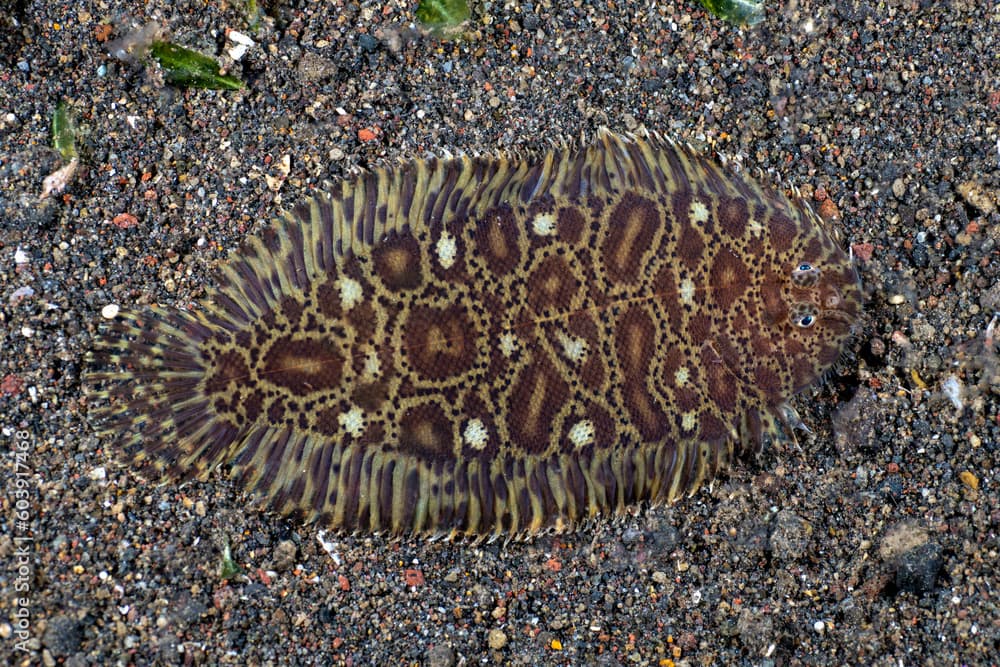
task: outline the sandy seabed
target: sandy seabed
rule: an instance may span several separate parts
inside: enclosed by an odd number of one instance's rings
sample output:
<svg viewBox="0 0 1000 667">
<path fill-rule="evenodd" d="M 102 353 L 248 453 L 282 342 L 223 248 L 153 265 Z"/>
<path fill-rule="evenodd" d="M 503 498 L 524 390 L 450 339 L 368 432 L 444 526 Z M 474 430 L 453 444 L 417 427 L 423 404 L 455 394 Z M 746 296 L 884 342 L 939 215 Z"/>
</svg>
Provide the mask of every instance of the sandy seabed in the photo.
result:
<svg viewBox="0 0 1000 667">
<path fill-rule="evenodd" d="M 712 18 L 693 2 L 489 2 L 476 5 L 464 40 L 444 42 L 411 29 L 416 2 L 266 2 L 255 30 L 238 2 L 13 2 L 0 15 L 0 422 L 4 444 L 0 473 L 0 661 L 5 664 L 658 665 L 990 665 L 1000 653 L 998 349 L 989 326 L 1000 306 L 1000 4 L 993 2 L 768 2 L 765 22 L 742 30 Z M 593 135 L 601 125 L 624 131 L 653 129 L 724 154 L 783 187 L 794 186 L 835 224 L 858 259 L 867 295 L 865 327 L 848 357 L 826 383 L 799 396 L 795 406 L 812 432 L 768 448 L 688 500 L 526 543 L 477 545 L 327 535 L 255 509 L 221 474 L 207 483 L 158 484 L 123 466 L 90 425 L 79 376 L 105 307 L 196 303 L 220 261 L 284 207 L 354 170 L 413 156 L 536 150 L 562 139 Z M 155 20 L 171 40 L 215 57 L 247 86 L 238 92 L 183 89 L 167 84 L 157 67 L 110 56 L 108 46 Z M 52 147 L 51 119 L 61 99 L 75 116 L 79 165 L 65 190 L 42 198 L 43 180 L 67 163 Z M 254 42 L 234 61 L 234 29 Z M 226 547 L 236 575 L 220 576 Z"/>
</svg>

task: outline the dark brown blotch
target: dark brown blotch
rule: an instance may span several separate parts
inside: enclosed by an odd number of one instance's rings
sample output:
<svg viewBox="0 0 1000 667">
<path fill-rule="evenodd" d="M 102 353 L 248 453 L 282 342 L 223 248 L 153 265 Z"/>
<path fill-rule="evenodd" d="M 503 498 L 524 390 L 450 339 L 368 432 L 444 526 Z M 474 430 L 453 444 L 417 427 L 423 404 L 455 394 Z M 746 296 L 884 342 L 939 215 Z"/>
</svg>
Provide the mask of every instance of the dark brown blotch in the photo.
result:
<svg viewBox="0 0 1000 667">
<path fill-rule="evenodd" d="M 806 356 L 800 356 L 795 358 L 792 364 L 792 370 L 795 384 L 792 391 L 796 393 L 811 385 L 818 378 L 817 369 L 812 359 Z M 817 359 L 815 363 L 820 363 L 825 366 L 833 362 L 828 362 L 822 359 Z M 835 349 L 831 347 L 824 348 L 826 349 Z"/>
<path fill-rule="evenodd" d="M 721 228 L 727 235 L 735 239 L 741 239 L 745 233 L 749 220 L 749 213 L 746 200 L 741 198 L 721 197 L 718 206 L 717 218 Z"/>
<path fill-rule="evenodd" d="M 412 367 L 426 379 L 438 381 L 464 374 L 471 368 L 476 359 L 476 333 L 464 306 L 457 304 L 442 308 L 426 306 L 414 307 L 404 325 L 403 350 Z"/>
<path fill-rule="evenodd" d="M 294 325 L 298 323 L 304 310 L 304 306 L 300 300 L 290 295 L 286 295 L 281 298 L 280 307 L 281 312 L 288 321 Z"/>
<path fill-rule="evenodd" d="M 681 303 L 678 284 L 674 274 L 674 268 L 670 262 L 665 262 L 654 277 L 652 285 L 653 295 L 662 311 L 665 311 L 671 329 L 678 332 L 683 322 L 683 307 Z"/>
<path fill-rule="evenodd" d="M 452 426 L 443 408 L 435 403 L 425 403 L 410 409 L 402 416 L 399 426 L 399 450 L 411 454 L 422 460 L 430 462 L 454 459 L 454 448 Z"/>
<path fill-rule="evenodd" d="M 564 422 L 560 439 L 560 449 L 565 453 L 580 457 L 582 452 L 587 452 L 586 459 L 590 459 L 597 450 L 611 449 L 618 441 L 618 425 L 611 413 L 599 405 L 588 400 L 582 413 L 575 410 Z M 593 431 L 593 436 L 590 442 L 581 447 L 570 439 L 570 434 L 573 428 L 583 420 L 589 421 Z"/>
<path fill-rule="evenodd" d="M 768 226 L 771 243 L 774 248 L 779 252 L 786 252 L 790 250 L 798 234 L 798 228 L 794 221 L 785 214 L 776 211 L 771 213 L 768 219 Z"/>
<path fill-rule="evenodd" d="M 708 396 L 719 408 L 723 412 L 730 412 L 736 407 L 737 399 L 737 381 L 730 373 L 726 363 L 711 346 L 706 345 L 702 348 L 701 357 L 701 364 L 706 380 Z"/>
<path fill-rule="evenodd" d="M 598 391 L 604 389 L 607 378 L 607 361 L 601 350 L 602 343 L 599 329 L 591 314 L 585 310 L 573 314 L 568 321 L 568 333 L 572 336 L 582 339 L 586 342 L 588 350 L 585 360 L 579 368 L 579 376 L 584 385 L 591 390 Z"/>
<path fill-rule="evenodd" d="M 568 308 L 579 288 L 578 284 L 571 269 L 565 259 L 560 256 L 550 256 L 539 264 L 528 280 L 528 303 L 535 313 L 541 314 L 547 310 L 564 309 Z"/>
<path fill-rule="evenodd" d="M 632 421 L 646 442 L 656 442 L 665 437 L 669 430 L 668 416 L 662 408 L 656 398 L 650 394 L 642 382 L 637 379 L 626 383 L 623 392 L 625 404 Z"/>
<path fill-rule="evenodd" d="M 340 291 L 336 283 L 336 279 L 328 277 L 323 283 L 317 286 L 316 291 L 317 304 L 320 312 L 323 316 L 332 321 L 339 320 L 343 315 L 343 309 L 340 297 Z"/>
<path fill-rule="evenodd" d="M 521 251 L 519 246 L 520 230 L 517 218 L 509 205 L 504 204 L 486 212 L 482 220 L 474 231 L 474 245 L 477 252 L 483 259 L 491 272 L 498 276 L 504 276 L 518 266 L 521 260 Z"/>
<path fill-rule="evenodd" d="M 699 433 L 698 438 L 703 442 L 715 445 L 723 443 L 728 438 L 728 430 L 726 424 L 714 414 L 707 412 L 703 412 L 699 417 Z"/>
<path fill-rule="evenodd" d="M 322 435 L 329 436 L 336 436 L 339 430 L 339 419 L 340 411 L 334 407 L 321 409 L 316 415 L 315 422 L 315 427 Z"/>
<path fill-rule="evenodd" d="M 470 390 L 465 397 L 462 410 L 464 418 L 460 426 L 460 433 L 464 434 L 467 427 L 472 419 L 478 419 L 487 432 L 487 438 L 485 444 L 480 448 L 473 447 L 463 439 L 462 456 L 467 459 L 479 458 L 484 461 L 492 461 L 500 450 L 501 442 L 494 419 L 495 410 L 491 409 L 490 405 L 474 390 Z"/>
<path fill-rule="evenodd" d="M 607 222 L 607 234 L 600 253 L 609 278 L 612 282 L 629 284 L 636 283 L 643 267 L 642 259 L 651 247 L 658 231 L 663 225 L 657 203 L 628 191 L 609 214 Z"/>
<path fill-rule="evenodd" d="M 705 405 L 703 398 L 693 387 L 687 386 L 682 388 L 677 388 L 672 393 L 672 412 L 677 431 L 683 438 L 690 438 L 695 432 L 698 426 L 698 419 Z M 696 415 L 694 420 L 688 419 L 691 414 Z"/>
<path fill-rule="evenodd" d="M 262 411 L 264 403 L 264 395 L 258 390 L 250 392 L 245 399 L 242 404 L 247 423 L 252 423 L 257 420 Z"/>
<path fill-rule="evenodd" d="M 384 381 L 376 381 L 367 383 L 359 383 L 354 389 L 351 394 L 351 401 L 365 411 L 372 412 L 379 410 L 388 399 L 390 387 L 388 383 Z"/>
<path fill-rule="evenodd" d="M 703 313 L 696 313 L 689 318 L 687 325 L 688 340 L 695 345 L 700 345 L 709 339 L 711 335 L 712 319 L 710 315 Z"/>
<path fill-rule="evenodd" d="M 728 247 L 723 247 L 717 253 L 711 267 L 709 279 L 709 283 L 715 302 L 724 311 L 729 310 L 746 292 L 750 285 L 750 275 L 746 265 L 739 255 Z"/>
<path fill-rule="evenodd" d="M 236 350 L 221 353 L 214 363 L 214 370 L 205 385 L 205 392 L 209 395 L 224 391 L 230 383 L 240 383 L 249 380 L 250 372 L 241 354 Z"/>
<path fill-rule="evenodd" d="M 651 365 L 653 352 L 657 343 L 656 326 L 649 314 L 639 307 L 632 307 L 625 311 L 618 320 L 615 332 L 615 341 L 618 361 L 627 379 L 635 377 L 635 381 L 643 382 L 646 373 Z"/>
<path fill-rule="evenodd" d="M 510 433 L 514 444 L 528 454 L 540 454 L 550 445 L 550 435 L 555 416 L 569 397 L 569 387 L 554 366 L 545 356 L 539 355 L 538 359 L 520 373 L 510 394 L 506 412 L 507 427 Z"/>
<path fill-rule="evenodd" d="M 354 306 L 347 314 L 346 319 L 354 328 L 357 341 L 368 341 L 373 339 L 375 335 L 377 326 L 377 314 L 374 306 L 367 301 L 362 301 Z"/>
<path fill-rule="evenodd" d="M 282 336 L 273 343 L 262 360 L 259 375 L 262 380 L 289 390 L 294 395 L 303 395 L 319 391 L 336 389 L 341 384 L 344 359 L 328 341 L 313 337 L 299 338 L 292 336 Z"/>
<path fill-rule="evenodd" d="M 765 324 L 776 325 L 787 321 L 788 313 L 788 308 L 784 300 L 782 290 L 785 281 L 783 276 L 772 272 L 765 277 L 760 289 L 760 294 L 763 310 L 763 314 L 766 319 Z"/>
<path fill-rule="evenodd" d="M 771 402 L 776 403 L 786 398 L 783 394 L 783 385 L 780 375 L 767 365 L 761 362 L 756 365 L 753 373 L 755 384 L 758 390 L 768 396 Z"/>
<path fill-rule="evenodd" d="M 688 269 L 695 270 L 699 268 L 703 260 L 705 249 L 705 244 L 701 232 L 690 224 L 686 223 L 681 225 L 676 245 L 676 251 L 677 255 Z"/>
<path fill-rule="evenodd" d="M 669 388 L 686 387 L 691 386 L 699 381 L 698 367 L 690 363 L 684 347 L 672 346 L 663 353 L 662 370 L 662 385 Z M 679 377 L 678 372 L 682 368 L 686 369 Z"/>
<path fill-rule="evenodd" d="M 409 233 L 403 234 L 395 233 L 376 245 L 372 252 L 372 259 L 375 272 L 382 281 L 386 288 L 394 292 L 417 289 L 422 283 L 421 260 L 421 251 L 417 240 Z"/>
<path fill-rule="evenodd" d="M 653 358 L 653 353 L 657 344 L 657 330 L 652 318 L 642 309 L 633 307 L 626 311 L 619 320 L 615 334 L 617 358 L 622 370 L 625 406 L 633 422 L 646 441 L 655 441 L 666 434 L 667 424 L 666 416 L 656 398 L 648 392 L 646 381 Z"/>
<path fill-rule="evenodd" d="M 564 207 L 559 210 L 557 220 L 557 228 L 559 239 L 571 245 L 579 245 L 586 227 L 586 222 L 580 209 L 573 207 Z"/>
<path fill-rule="evenodd" d="M 277 397 L 271 401 L 266 410 L 266 414 L 269 424 L 274 426 L 290 422 L 292 416 L 286 408 L 285 403 L 282 397 Z"/>
</svg>

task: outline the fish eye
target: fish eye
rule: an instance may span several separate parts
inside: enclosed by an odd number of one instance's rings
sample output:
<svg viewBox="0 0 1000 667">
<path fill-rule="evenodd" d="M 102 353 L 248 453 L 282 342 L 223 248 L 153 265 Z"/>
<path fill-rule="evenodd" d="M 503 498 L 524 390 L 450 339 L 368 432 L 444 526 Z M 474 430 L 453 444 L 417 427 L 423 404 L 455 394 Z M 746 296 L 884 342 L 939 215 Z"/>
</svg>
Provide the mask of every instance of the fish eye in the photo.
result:
<svg viewBox="0 0 1000 667">
<path fill-rule="evenodd" d="M 811 327 L 816 323 L 817 315 L 815 308 L 809 303 L 800 302 L 791 305 L 788 315 L 790 322 L 796 326 L 803 329 Z"/>
<path fill-rule="evenodd" d="M 814 266 L 809 262 L 800 262 L 795 269 L 791 271 L 791 278 L 794 284 L 799 287 L 804 288 L 812 287 L 818 284 L 821 274 L 820 269 Z"/>
</svg>

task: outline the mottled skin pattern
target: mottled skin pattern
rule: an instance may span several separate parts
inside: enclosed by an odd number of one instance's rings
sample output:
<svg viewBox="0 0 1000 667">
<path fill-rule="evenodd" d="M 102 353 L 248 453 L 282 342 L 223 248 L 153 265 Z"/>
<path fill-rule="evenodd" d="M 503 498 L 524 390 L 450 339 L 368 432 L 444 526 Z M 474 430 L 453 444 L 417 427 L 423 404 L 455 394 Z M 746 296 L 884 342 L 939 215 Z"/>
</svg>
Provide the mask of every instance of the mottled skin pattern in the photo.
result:
<svg viewBox="0 0 1000 667">
<path fill-rule="evenodd" d="M 474 535 L 522 535 L 559 528 L 642 501 L 667 502 L 694 491 L 739 451 L 757 450 L 764 436 L 776 433 L 790 397 L 821 378 L 842 353 L 861 309 L 858 279 L 850 261 L 808 208 L 658 137 L 640 139 L 602 133 L 594 145 L 544 154 L 531 160 L 486 159 L 416 162 L 343 183 L 331 195 L 302 204 L 250 243 L 224 267 L 220 284 L 203 308 L 193 312 L 160 310 L 123 316 L 97 346 L 90 382 L 96 387 L 96 412 L 105 432 L 120 440 L 134 461 L 182 478 L 203 477 L 220 463 L 277 509 L 339 529 Z"/>
</svg>

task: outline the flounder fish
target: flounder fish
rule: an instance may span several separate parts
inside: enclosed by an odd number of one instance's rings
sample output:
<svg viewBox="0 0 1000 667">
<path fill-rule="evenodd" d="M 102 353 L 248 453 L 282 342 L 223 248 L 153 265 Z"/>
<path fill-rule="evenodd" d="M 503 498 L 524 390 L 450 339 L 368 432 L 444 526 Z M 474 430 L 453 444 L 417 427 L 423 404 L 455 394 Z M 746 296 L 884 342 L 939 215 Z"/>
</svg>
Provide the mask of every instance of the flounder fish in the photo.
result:
<svg viewBox="0 0 1000 667">
<path fill-rule="evenodd" d="M 235 252 L 197 310 L 155 308 L 122 313 L 97 340 L 87 380 L 96 424 L 132 463 L 172 479 L 206 478 L 219 465 L 278 512 L 344 531 L 482 537 L 514 537 L 573 527 L 590 518 L 641 504 L 668 503 L 695 491 L 740 453 L 756 451 L 788 421 L 790 398 L 823 378 L 843 353 L 861 313 L 862 297 L 853 263 L 810 207 L 658 135 L 625 136 L 603 131 L 591 145 L 565 147 L 527 157 L 467 157 L 417 160 L 365 173 L 298 205 Z"/>
</svg>

